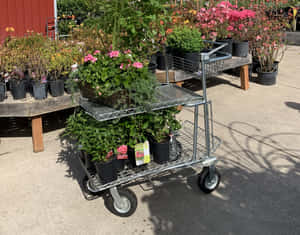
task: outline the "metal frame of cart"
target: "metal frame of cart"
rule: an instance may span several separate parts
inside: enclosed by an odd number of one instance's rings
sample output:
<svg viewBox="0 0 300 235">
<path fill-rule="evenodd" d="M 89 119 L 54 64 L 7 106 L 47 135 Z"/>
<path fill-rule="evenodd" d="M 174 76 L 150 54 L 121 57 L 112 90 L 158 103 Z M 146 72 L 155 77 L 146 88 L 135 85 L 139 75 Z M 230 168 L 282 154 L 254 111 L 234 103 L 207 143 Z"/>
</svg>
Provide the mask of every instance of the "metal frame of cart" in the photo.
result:
<svg viewBox="0 0 300 235">
<path fill-rule="evenodd" d="M 198 178 L 198 184 L 201 190 L 206 193 L 210 193 L 218 187 L 220 180 L 220 176 L 215 166 L 217 158 L 211 154 L 217 147 L 219 142 L 217 138 L 213 136 L 212 115 L 211 102 L 207 100 L 206 87 L 206 78 L 210 76 L 215 76 L 219 70 L 219 66 L 222 66 L 222 61 L 231 58 L 231 55 L 219 51 L 227 44 L 208 42 L 217 47 L 206 53 L 201 53 L 201 59 L 195 71 L 194 64 L 192 70 L 185 71 L 202 80 L 203 96 L 196 94 L 186 89 L 168 83 L 168 68 L 166 72 L 167 83 L 158 88 L 157 97 L 158 101 L 151 106 L 151 110 L 158 110 L 181 105 L 189 107 L 194 107 L 194 123 L 188 122 L 183 125 L 183 130 L 178 135 L 177 140 L 185 143 L 182 147 L 182 156 L 178 160 L 162 164 L 150 163 L 140 167 L 125 170 L 119 173 L 117 180 L 106 184 L 102 184 L 97 174 L 92 174 L 89 170 L 85 160 L 86 155 L 80 157 L 80 162 L 87 176 L 87 180 L 84 183 L 88 191 L 93 194 L 109 190 L 109 194 L 105 197 L 105 205 L 111 212 L 119 216 L 126 217 L 134 213 L 137 206 L 137 197 L 130 191 L 125 189 L 117 188 L 117 186 L 123 185 L 142 178 L 149 179 L 153 176 L 168 171 L 191 166 L 198 164 L 199 166 L 204 167 Z M 135 108 L 122 110 L 118 110 L 92 103 L 81 97 L 79 104 L 90 115 L 99 121 L 104 121 L 147 112 L 146 110 Z M 200 105 L 203 105 L 204 111 L 204 143 L 201 148 L 199 141 L 198 115 Z M 173 66 L 181 69 L 188 67 L 193 62 L 178 58 L 173 59 Z M 186 139 L 192 139 L 192 147 L 190 145 L 191 141 Z"/>
</svg>

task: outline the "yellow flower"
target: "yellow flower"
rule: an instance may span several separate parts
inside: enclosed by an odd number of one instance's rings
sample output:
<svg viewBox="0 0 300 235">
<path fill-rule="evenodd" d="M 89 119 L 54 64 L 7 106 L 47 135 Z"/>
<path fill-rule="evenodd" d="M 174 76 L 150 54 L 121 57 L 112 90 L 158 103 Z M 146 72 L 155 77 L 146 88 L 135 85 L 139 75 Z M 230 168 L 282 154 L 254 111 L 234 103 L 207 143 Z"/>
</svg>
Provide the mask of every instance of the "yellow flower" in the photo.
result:
<svg viewBox="0 0 300 235">
<path fill-rule="evenodd" d="M 189 20 L 185 20 L 184 23 L 184 24 L 188 24 L 189 22 Z"/>
<path fill-rule="evenodd" d="M 5 31 L 8 32 L 9 32 L 10 28 L 11 27 L 6 27 Z"/>
</svg>

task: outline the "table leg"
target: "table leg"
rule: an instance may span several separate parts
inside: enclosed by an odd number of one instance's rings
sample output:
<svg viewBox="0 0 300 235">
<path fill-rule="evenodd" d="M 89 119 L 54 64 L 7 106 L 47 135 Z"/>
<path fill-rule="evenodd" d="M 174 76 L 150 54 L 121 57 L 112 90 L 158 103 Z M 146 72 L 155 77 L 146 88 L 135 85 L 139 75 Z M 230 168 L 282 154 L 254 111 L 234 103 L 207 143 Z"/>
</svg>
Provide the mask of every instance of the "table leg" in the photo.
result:
<svg viewBox="0 0 300 235">
<path fill-rule="evenodd" d="M 247 90 L 249 89 L 249 80 L 248 69 L 248 65 L 245 65 L 241 66 L 240 72 L 241 86 L 242 89 Z"/>
<path fill-rule="evenodd" d="M 37 116 L 32 118 L 32 136 L 33 146 L 33 150 L 35 153 L 44 151 L 43 136 L 42 118 L 41 116 Z"/>
</svg>

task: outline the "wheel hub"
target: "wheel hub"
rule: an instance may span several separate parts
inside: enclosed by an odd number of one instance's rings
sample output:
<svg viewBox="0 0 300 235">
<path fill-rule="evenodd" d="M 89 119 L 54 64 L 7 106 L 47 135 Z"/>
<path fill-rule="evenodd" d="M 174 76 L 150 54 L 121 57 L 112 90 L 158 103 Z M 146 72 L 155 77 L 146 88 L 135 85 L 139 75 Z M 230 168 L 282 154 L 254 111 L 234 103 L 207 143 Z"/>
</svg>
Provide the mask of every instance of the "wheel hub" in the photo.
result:
<svg viewBox="0 0 300 235">
<path fill-rule="evenodd" d="M 117 212 L 118 211 L 120 213 L 124 214 L 128 212 L 129 211 L 131 207 L 129 199 L 125 198 L 127 197 L 122 197 L 121 195 L 121 201 L 123 202 L 119 203 L 116 203 L 116 201 L 114 201 L 114 206 Z"/>
<path fill-rule="evenodd" d="M 218 182 L 218 177 L 216 174 L 212 176 L 213 177 L 208 176 L 205 181 L 205 184 L 206 188 L 210 189 L 210 190 L 215 188 L 217 186 Z"/>
</svg>

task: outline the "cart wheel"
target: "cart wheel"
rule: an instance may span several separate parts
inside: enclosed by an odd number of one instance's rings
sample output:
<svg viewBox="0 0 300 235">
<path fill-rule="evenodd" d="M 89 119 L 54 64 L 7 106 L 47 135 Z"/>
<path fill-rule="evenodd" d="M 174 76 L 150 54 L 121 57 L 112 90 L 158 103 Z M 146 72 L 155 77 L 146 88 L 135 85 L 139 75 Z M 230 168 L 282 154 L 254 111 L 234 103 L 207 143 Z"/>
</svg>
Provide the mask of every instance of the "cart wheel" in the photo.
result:
<svg viewBox="0 0 300 235">
<path fill-rule="evenodd" d="M 107 209 L 114 214 L 121 217 L 128 217 L 132 215 L 135 211 L 137 207 L 137 198 L 135 194 L 130 190 L 125 188 L 117 189 L 120 196 L 123 201 L 123 205 L 122 207 L 118 207 L 113 198 L 110 194 L 108 195 L 104 198 L 105 202 L 104 202 Z"/>
<path fill-rule="evenodd" d="M 198 185 L 201 190 L 205 193 L 210 193 L 216 189 L 220 183 L 221 177 L 218 171 L 215 169 L 214 175 L 211 178 L 209 175 L 209 167 L 205 167 L 198 177 Z"/>
<path fill-rule="evenodd" d="M 104 193 L 102 191 L 98 192 L 94 192 L 90 190 L 91 186 L 89 182 L 89 178 L 86 176 L 85 176 L 82 181 L 83 190 L 88 194 L 92 196 L 100 196 Z"/>
</svg>

